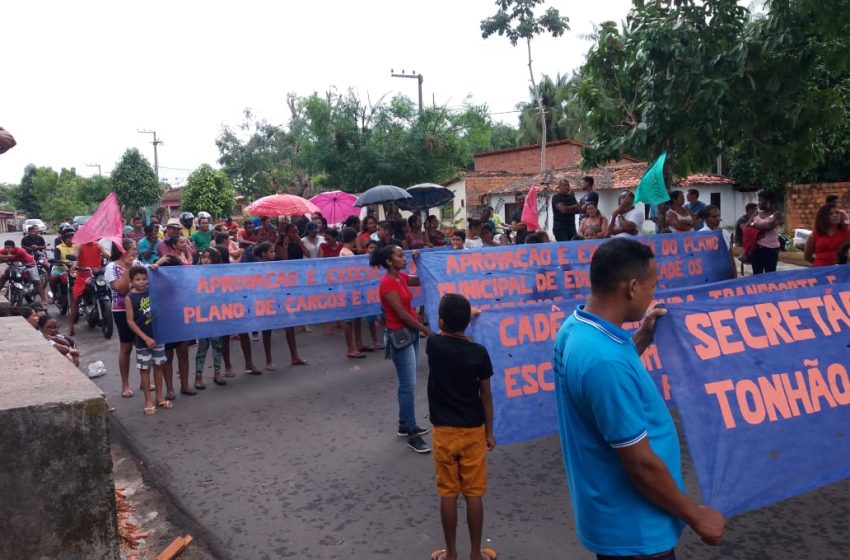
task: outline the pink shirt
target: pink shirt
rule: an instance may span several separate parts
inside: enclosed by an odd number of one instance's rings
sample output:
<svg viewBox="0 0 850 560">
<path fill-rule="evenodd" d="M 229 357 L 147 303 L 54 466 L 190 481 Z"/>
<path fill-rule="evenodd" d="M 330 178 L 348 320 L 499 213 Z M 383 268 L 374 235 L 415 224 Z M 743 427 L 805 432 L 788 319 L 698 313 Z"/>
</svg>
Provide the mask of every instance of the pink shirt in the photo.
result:
<svg viewBox="0 0 850 560">
<path fill-rule="evenodd" d="M 757 240 L 757 245 L 763 247 L 773 249 L 780 247 L 779 238 L 779 224 L 777 223 L 771 230 L 761 230 L 765 233 Z M 771 222 L 775 213 L 763 218 L 760 217 L 760 213 L 756 213 L 752 221 L 756 224 L 763 224 Z"/>
</svg>

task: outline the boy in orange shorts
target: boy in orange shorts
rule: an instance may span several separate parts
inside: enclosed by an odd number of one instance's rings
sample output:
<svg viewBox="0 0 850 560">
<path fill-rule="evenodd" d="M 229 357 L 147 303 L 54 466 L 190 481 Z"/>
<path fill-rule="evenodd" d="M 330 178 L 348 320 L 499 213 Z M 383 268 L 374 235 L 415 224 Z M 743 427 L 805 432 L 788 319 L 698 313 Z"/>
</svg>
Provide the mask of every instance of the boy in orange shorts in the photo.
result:
<svg viewBox="0 0 850 560">
<path fill-rule="evenodd" d="M 431 422 L 434 426 L 432 446 L 436 469 L 436 483 L 441 498 L 440 512 L 447 548 L 435 550 L 431 556 L 431 560 L 456 560 L 458 556 L 456 544 L 457 510 L 458 496 L 462 493 L 466 500 L 472 560 L 487 560 L 497 558 L 494 550 L 481 547 L 483 526 L 483 496 L 486 490 L 486 453 L 497 446 L 492 431 L 493 410 L 490 381 L 493 371 L 491 361 L 486 349 L 482 345 L 472 342 L 464 333 L 471 319 L 471 306 L 466 298 L 458 294 L 447 294 L 440 300 L 439 319 L 440 334 L 428 338 L 426 351 L 429 365 L 428 396 Z"/>
</svg>

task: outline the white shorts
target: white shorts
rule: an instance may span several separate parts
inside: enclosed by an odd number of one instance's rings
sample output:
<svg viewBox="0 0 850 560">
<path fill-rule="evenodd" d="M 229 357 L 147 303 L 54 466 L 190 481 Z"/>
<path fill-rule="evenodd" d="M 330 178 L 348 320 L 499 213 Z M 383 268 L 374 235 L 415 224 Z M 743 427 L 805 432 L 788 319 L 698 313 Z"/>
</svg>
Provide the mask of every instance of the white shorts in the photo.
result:
<svg viewBox="0 0 850 560">
<path fill-rule="evenodd" d="M 152 364 L 156 366 L 164 364 L 166 361 L 165 349 L 164 345 L 156 345 L 153 350 L 146 347 L 142 348 L 136 348 L 136 365 L 139 370 L 150 370 Z"/>
</svg>

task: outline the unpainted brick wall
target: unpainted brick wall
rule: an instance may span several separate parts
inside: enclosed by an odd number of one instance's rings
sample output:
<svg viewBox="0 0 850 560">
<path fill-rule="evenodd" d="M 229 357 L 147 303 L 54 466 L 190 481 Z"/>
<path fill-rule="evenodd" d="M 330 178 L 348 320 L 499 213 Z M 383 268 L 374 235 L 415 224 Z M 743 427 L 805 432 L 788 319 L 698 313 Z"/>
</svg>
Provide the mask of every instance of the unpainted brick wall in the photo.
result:
<svg viewBox="0 0 850 560">
<path fill-rule="evenodd" d="M 540 172 L 540 149 L 538 145 L 527 149 L 518 149 L 490 155 L 483 154 L 474 157 L 474 170 L 480 172 L 495 171 L 505 171 L 518 174 L 534 174 Z M 564 143 L 566 144 L 547 145 L 546 154 L 546 167 L 553 169 L 563 169 L 577 165 L 581 158 L 581 147 L 574 144 Z"/>
<path fill-rule="evenodd" d="M 850 210 L 850 182 L 834 183 L 800 184 L 791 186 L 787 189 L 785 202 L 786 210 L 786 232 L 792 234 L 796 228 L 812 229 L 818 209 L 825 204 L 825 200 L 828 195 L 835 195 L 839 197 L 839 207 L 845 210 Z"/>
</svg>

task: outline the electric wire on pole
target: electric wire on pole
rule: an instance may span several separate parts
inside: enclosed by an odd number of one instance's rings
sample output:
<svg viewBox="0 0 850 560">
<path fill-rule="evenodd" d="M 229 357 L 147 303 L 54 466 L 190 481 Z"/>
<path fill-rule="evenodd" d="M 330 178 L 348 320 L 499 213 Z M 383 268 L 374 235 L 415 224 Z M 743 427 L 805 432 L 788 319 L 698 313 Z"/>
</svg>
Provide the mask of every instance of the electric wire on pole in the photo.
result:
<svg viewBox="0 0 850 560">
<path fill-rule="evenodd" d="M 407 74 L 403 69 L 400 74 L 395 73 L 393 69 L 391 69 L 391 77 L 404 78 L 412 78 L 418 80 L 418 90 L 419 112 L 421 113 L 423 109 L 423 88 L 422 86 L 424 79 L 422 74 L 417 74 L 415 70 L 411 74 Z"/>
<path fill-rule="evenodd" d="M 158 185 L 160 182 L 159 168 L 158 161 L 158 145 L 164 143 L 158 139 L 156 131 L 150 130 L 138 130 L 137 128 L 137 133 L 144 134 L 153 134 L 153 139 L 152 143 L 154 147 L 154 164 L 157 183 Z"/>
<path fill-rule="evenodd" d="M 98 170 L 98 176 L 102 176 L 101 167 L 102 166 L 98 163 L 93 164 L 87 163 L 84 165 L 87 167 L 96 167 Z"/>
</svg>

